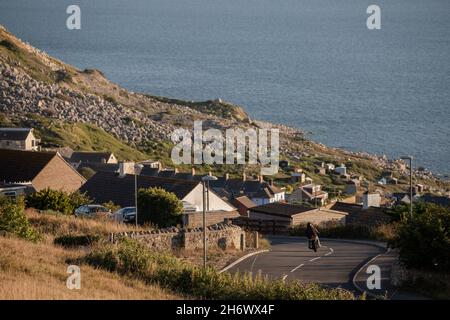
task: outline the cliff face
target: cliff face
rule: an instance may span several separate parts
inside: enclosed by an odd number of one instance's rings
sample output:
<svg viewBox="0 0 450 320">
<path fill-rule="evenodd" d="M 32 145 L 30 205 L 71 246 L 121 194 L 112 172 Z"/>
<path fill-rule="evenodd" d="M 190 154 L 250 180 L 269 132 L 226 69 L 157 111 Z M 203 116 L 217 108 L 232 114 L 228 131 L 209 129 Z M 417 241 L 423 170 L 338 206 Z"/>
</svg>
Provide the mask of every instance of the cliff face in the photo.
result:
<svg viewBox="0 0 450 320">
<path fill-rule="evenodd" d="M 301 130 L 277 124 L 251 120 L 241 107 L 217 99 L 203 102 L 186 101 L 130 92 L 111 82 L 98 70 L 79 70 L 56 59 L 16 38 L 4 28 L 0 26 L 0 126 L 31 126 L 35 127 L 43 142 L 51 146 L 69 146 L 76 149 L 87 150 L 109 150 L 119 154 L 120 158 L 141 159 L 149 156 L 170 162 L 170 135 L 176 128 L 185 127 L 192 130 L 193 120 L 204 120 L 204 128 L 212 127 L 222 130 L 229 128 L 270 127 L 280 129 L 280 153 L 282 158 L 290 160 L 292 165 L 300 167 L 317 182 L 325 184 L 336 183 L 333 177 L 315 174 L 316 162 L 348 163 L 351 167 L 350 172 L 365 176 L 372 182 L 379 178 L 382 170 L 392 170 L 400 175 L 405 173 L 405 168 L 401 163 L 365 153 L 354 153 L 334 148 L 330 148 L 306 139 Z M 242 167 L 233 169 L 239 171 Z"/>
</svg>

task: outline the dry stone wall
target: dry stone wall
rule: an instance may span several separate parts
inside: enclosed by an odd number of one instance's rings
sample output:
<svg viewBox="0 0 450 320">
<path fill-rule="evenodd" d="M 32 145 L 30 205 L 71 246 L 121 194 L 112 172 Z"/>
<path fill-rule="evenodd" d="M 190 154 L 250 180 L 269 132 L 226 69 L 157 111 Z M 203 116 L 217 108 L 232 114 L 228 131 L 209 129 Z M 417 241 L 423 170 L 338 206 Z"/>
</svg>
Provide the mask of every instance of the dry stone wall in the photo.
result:
<svg viewBox="0 0 450 320">
<path fill-rule="evenodd" d="M 111 240 L 114 242 L 123 237 L 127 237 L 138 240 L 146 245 L 150 248 L 156 250 L 167 250 L 178 249 L 195 250 L 203 248 L 203 228 L 177 228 L 173 227 L 164 229 L 148 231 L 132 232 L 116 233 L 111 235 Z M 207 244 L 208 248 L 214 248 L 226 250 L 229 249 L 242 249 L 242 243 L 245 243 L 245 232 L 239 227 L 234 225 L 222 224 L 218 224 L 207 227 Z"/>
</svg>

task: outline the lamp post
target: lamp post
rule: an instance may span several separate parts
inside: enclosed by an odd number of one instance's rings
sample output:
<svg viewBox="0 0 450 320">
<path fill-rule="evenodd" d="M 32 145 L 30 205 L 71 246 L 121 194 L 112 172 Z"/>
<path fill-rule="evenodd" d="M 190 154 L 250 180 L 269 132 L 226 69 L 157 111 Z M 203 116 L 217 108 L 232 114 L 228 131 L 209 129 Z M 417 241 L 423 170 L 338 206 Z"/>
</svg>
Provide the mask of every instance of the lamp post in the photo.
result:
<svg viewBox="0 0 450 320">
<path fill-rule="evenodd" d="M 138 193 L 137 178 L 138 176 L 141 172 L 143 168 L 143 165 L 141 164 L 136 163 L 134 166 L 135 188 L 135 223 L 136 229 L 138 226 Z"/>
<path fill-rule="evenodd" d="M 206 206 L 209 212 L 209 182 L 212 181 L 219 179 L 216 177 L 211 175 L 207 175 L 207 176 L 202 177 L 202 198 L 203 204 L 202 202 L 203 212 L 203 267 L 206 268 L 207 253 L 206 232 Z M 205 190 L 207 193 L 207 201 L 205 198 Z"/>
<path fill-rule="evenodd" d="M 412 220 L 413 214 L 413 195 L 412 176 L 412 165 L 413 157 L 411 156 L 402 156 L 401 159 L 404 160 L 408 160 L 409 162 L 410 180 L 410 217 Z"/>
</svg>

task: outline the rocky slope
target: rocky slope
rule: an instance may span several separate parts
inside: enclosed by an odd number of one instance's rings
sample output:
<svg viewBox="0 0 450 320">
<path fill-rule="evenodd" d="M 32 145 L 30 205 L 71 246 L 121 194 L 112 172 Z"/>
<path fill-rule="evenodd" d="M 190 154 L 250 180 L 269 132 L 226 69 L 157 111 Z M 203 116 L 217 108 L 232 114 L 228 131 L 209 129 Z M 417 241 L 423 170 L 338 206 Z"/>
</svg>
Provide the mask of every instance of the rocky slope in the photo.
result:
<svg viewBox="0 0 450 320">
<path fill-rule="evenodd" d="M 371 183 L 380 177 L 381 171 L 390 170 L 399 176 L 406 173 L 404 165 L 401 161 L 392 161 L 387 158 L 363 153 L 354 153 L 326 146 L 305 139 L 301 130 L 277 124 L 251 120 L 242 108 L 219 100 L 200 102 L 184 101 L 130 92 L 107 80 L 101 72 L 96 70 L 79 70 L 47 55 L 47 54 L 16 38 L 4 28 L 0 26 L 0 125 L 9 125 L 14 126 L 32 123 L 39 132 L 46 133 L 41 137 L 45 143 L 53 135 L 58 135 L 60 144 L 70 145 L 83 149 L 99 149 L 96 144 L 89 145 L 66 141 L 61 133 L 54 130 L 52 124 L 59 123 L 60 127 L 69 124 L 83 124 L 96 127 L 113 137 L 118 141 L 152 155 L 156 144 L 170 146 L 170 135 L 173 130 L 180 127 L 187 127 L 192 129 L 193 120 L 204 120 L 204 128 L 211 127 L 223 130 L 227 128 L 276 127 L 280 129 L 280 150 L 282 158 L 288 159 L 295 165 L 303 168 L 312 177 L 325 184 L 334 182 L 327 177 L 315 175 L 314 170 L 316 161 L 325 161 L 351 164 L 352 173 L 364 175 Z M 431 173 L 422 172 L 423 178 L 436 185 Z M 162 158 L 169 159 L 169 149 L 162 147 L 158 152 L 163 153 Z"/>
</svg>

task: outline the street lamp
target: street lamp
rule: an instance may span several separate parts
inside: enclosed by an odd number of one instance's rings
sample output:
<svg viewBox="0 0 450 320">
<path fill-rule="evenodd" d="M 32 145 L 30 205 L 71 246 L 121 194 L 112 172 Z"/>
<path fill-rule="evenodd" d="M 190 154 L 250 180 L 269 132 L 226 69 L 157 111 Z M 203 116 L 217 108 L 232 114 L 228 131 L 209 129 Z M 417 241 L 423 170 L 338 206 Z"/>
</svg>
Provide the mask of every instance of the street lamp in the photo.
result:
<svg viewBox="0 0 450 320">
<path fill-rule="evenodd" d="M 202 195 L 203 204 L 202 202 L 203 212 L 203 267 L 206 268 L 206 250 L 207 246 L 206 241 L 206 205 L 209 212 L 209 185 L 210 181 L 213 181 L 219 179 L 216 177 L 211 175 L 207 175 L 207 176 L 202 177 L 202 188 L 203 192 L 202 193 L 203 197 Z M 205 190 L 206 188 L 207 196 L 207 200 L 205 198 Z"/>
<path fill-rule="evenodd" d="M 412 165 L 413 157 L 411 156 L 402 156 L 401 159 L 403 160 L 407 160 L 409 161 L 410 179 L 410 217 L 412 220 L 413 214 L 413 195 L 412 176 Z"/>
<path fill-rule="evenodd" d="M 135 188 L 135 221 L 136 229 L 138 226 L 138 195 L 137 178 L 138 176 L 141 172 L 144 166 L 141 164 L 136 163 L 134 166 Z"/>
</svg>

